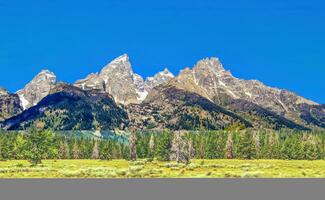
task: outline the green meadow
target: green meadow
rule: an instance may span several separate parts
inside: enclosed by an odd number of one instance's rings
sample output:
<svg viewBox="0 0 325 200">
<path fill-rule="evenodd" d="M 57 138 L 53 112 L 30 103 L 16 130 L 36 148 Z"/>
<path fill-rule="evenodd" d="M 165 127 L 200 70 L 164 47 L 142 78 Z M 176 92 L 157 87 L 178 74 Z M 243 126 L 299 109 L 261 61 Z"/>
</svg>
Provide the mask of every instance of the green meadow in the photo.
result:
<svg viewBox="0 0 325 200">
<path fill-rule="evenodd" d="M 117 160 L 104 161 L 98 160 L 45 160 L 40 164 L 36 166 L 32 166 L 28 161 L 19 160 L 5 161 L 0 161 L 0 178 L 325 178 L 325 161 L 321 160 L 308 161 L 302 160 L 244 160 L 230 159 L 200 160 L 196 159 L 191 161 L 191 163 L 187 165 L 174 162 L 163 162 L 155 160 L 150 162 L 144 159 L 135 161 Z"/>
</svg>

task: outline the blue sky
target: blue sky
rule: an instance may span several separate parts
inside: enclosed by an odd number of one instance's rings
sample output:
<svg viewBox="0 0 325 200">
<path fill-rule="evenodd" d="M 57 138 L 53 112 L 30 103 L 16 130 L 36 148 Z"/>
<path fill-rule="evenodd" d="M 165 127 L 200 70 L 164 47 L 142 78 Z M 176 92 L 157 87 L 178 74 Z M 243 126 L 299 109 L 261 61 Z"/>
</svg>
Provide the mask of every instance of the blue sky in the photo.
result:
<svg viewBox="0 0 325 200">
<path fill-rule="evenodd" d="M 21 88 L 36 74 L 42 69 L 49 69 L 57 75 L 59 80 L 71 82 L 84 77 L 89 73 L 98 71 L 113 58 L 125 53 L 129 54 L 134 71 L 144 76 L 150 76 L 167 66 L 176 75 L 180 69 L 188 66 L 192 67 L 199 59 L 214 56 L 220 58 L 226 69 L 230 70 L 235 76 L 246 79 L 258 79 L 269 85 L 287 89 L 318 102 L 325 103 L 325 3 L 321 0 L 300 1 L 296 0 L 274 0 L 270 1 L 250 0 L 225 1 L 211 0 L 166 0 L 162 1 L 132 0 L 117 1 L 113 0 L 29 0 L 0 0 L 0 85 L 13 92 Z"/>
</svg>

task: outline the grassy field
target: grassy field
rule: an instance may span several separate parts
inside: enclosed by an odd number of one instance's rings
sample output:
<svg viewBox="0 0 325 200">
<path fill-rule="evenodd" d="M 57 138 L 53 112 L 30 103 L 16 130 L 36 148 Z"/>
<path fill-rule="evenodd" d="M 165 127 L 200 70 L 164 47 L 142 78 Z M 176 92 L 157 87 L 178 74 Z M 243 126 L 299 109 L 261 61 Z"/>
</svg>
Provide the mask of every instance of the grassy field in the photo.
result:
<svg viewBox="0 0 325 200">
<path fill-rule="evenodd" d="M 188 165 L 178 164 L 174 162 L 157 162 L 159 161 L 148 162 L 145 160 L 140 160 L 133 162 L 122 160 L 103 161 L 95 160 L 47 160 L 33 168 L 27 161 L 4 161 L 0 162 L 0 178 L 312 178 L 325 178 L 325 161 L 296 161 L 274 160 L 194 160 Z"/>
</svg>

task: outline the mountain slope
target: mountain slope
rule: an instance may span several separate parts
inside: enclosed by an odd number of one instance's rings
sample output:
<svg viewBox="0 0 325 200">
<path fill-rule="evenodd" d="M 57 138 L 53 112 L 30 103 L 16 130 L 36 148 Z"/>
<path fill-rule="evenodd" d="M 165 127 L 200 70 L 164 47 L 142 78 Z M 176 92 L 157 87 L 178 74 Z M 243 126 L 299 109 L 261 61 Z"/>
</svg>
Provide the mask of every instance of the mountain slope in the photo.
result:
<svg viewBox="0 0 325 200">
<path fill-rule="evenodd" d="M 262 107 L 258 105 L 245 100 L 237 99 L 233 99 L 224 104 L 225 107 L 246 119 L 252 123 L 255 128 L 265 128 L 278 130 L 279 129 L 285 128 L 301 130 L 307 130 L 309 129 L 288 119 L 273 112 Z"/>
<path fill-rule="evenodd" d="M 33 125 L 42 126 L 45 128 L 51 128 L 55 130 L 112 130 L 116 128 L 120 128 L 122 129 L 127 125 L 128 121 L 127 113 L 119 107 L 117 106 L 112 97 L 105 93 L 98 91 L 85 91 L 73 86 L 61 83 L 56 86 L 57 87 L 52 88 L 49 95 L 42 100 L 37 105 L 26 110 L 22 113 L 5 121 L 3 124 L 4 129 L 10 130 L 25 129 Z"/>
<path fill-rule="evenodd" d="M 215 130 L 222 129 L 233 124 L 242 124 L 247 127 L 251 127 L 250 123 L 239 116 L 217 105 L 208 99 L 194 92 L 186 90 L 183 85 L 178 83 L 177 79 L 173 79 L 167 83 L 156 87 L 149 94 L 145 101 L 139 105 L 130 105 L 128 108 L 129 115 L 132 125 L 140 129 L 146 127 L 162 129 L 167 128 L 174 130 L 186 129 L 187 130 L 208 129 Z"/>
<path fill-rule="evenodd" d="M 300 113 L 300 117 L 309 125 L 312 125 L 320 127 L 325 128 L 325 104 L 321 105 L 316 105 L 300 104 L 299 109 Z"/>
<path fill-rule="evenodd" d="M 236 78 L 228 71 L 224 69 L 218 58 L 207 58 L 198 62 L 193 68 L 192 72 L 196 84 L 205 90 L 209 97 L 214 100 L 218 104 L 222 104 L 223 101 L 238 99 L 247 101 L 255 104 L 297 123 L 303 124 L 303 120 L 300 118 L 299 109 L 299 105 L 304 103 L 310 105 L 316 105 L 318 104 L 286 90 L 269 87 L 256 80 L 245 80 Z"/>
</svg>

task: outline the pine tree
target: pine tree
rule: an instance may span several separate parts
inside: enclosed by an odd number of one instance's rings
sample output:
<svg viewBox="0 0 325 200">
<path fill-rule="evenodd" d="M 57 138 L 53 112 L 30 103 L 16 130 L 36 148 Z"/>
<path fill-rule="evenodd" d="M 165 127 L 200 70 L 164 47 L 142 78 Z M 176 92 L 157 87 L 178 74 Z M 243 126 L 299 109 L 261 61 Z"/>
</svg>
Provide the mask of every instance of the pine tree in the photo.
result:
<svg viewBox="0 0 325 200">
<path fill-rule="evenodd" d="M 150 154 L 149 149 L 148 142 L 149 144 L 149 138 L 147 134 L 143 134 L 144 133 L 140 134 L 137 134 L 136 148 L 137 158 L 145 158 Z"/>
<path fill-rule="evenodd" d="M 162 134 L 161 133 L 157 139 L 156 153 L 154 154 L 156 155 L 158 160 L 163 161 L 169 161 L 170 159 L 171 150 L 172 144 L 172 138 L 173 138 L 172 134 L 168 131 L 164 131 Z"/>
<path fill-rule="evenodd" d="M 317 158 L 317 147 L 316 142 L 312 136 L 309 136 L 305 142 L 305 159 L 310 160 L 316 160 Z"/>
<path fill-rule="evenodd" d="M 252 159 L 256 157 L 256 152 L 252 134 L 247 132 L 242 132 L 240 142 L 238 146 L 238 151 L 236 155 L 238 158 L 245 159 Z"/>
<path fill-rule="evenodd" d="M 0 155 L 1 161 L 5 161 L 9 159 L 10 157 L 10 150 L 9 145 L 8 134 L 3 134 L 1 135 L 0 146 Z"/>
<path fill-rule="evenodd" d="M 53 132 L 48 130 L 44 131 L 41 131 L 34 128 L 33 128 L 29 130 L 28 138 L 26 142 L 26 150 L 25 155 L 28 160 L 34 165 L 40 164 L 42 160 L 48 158 L 53 155 L 57 154 L 57 150 L 54 145 L 54 134 Z"/>
<path fill-rule="evenodd" d="M 109 147 L 110 145 L 110 141 L 101 141 L 99 147 L 99 158 L 102 160 L 111 160 L 112 158 L 112 151 Z"/>
<path fill-rule="evenodd" d="M 225 151 L 227 138 L 224 138 L 224 132 L 216 131 L 218 132 L 213 131 L 209 131 L 207 134 L 207 137 L 205 141 L 206 151 L 205 151 L 206 153 L 205 158 L 212 159 L 220 159 L 225 157 Z"/>
<path fill-rule="evenodd" d="M 25 155 L 26 143 L 27 142 L 25 137 L 23 136 L 25 135 L 19 134 L 18 134 L 14 142 L 14 149 L 15 159 L 24 159 Z"/>
</svg>

